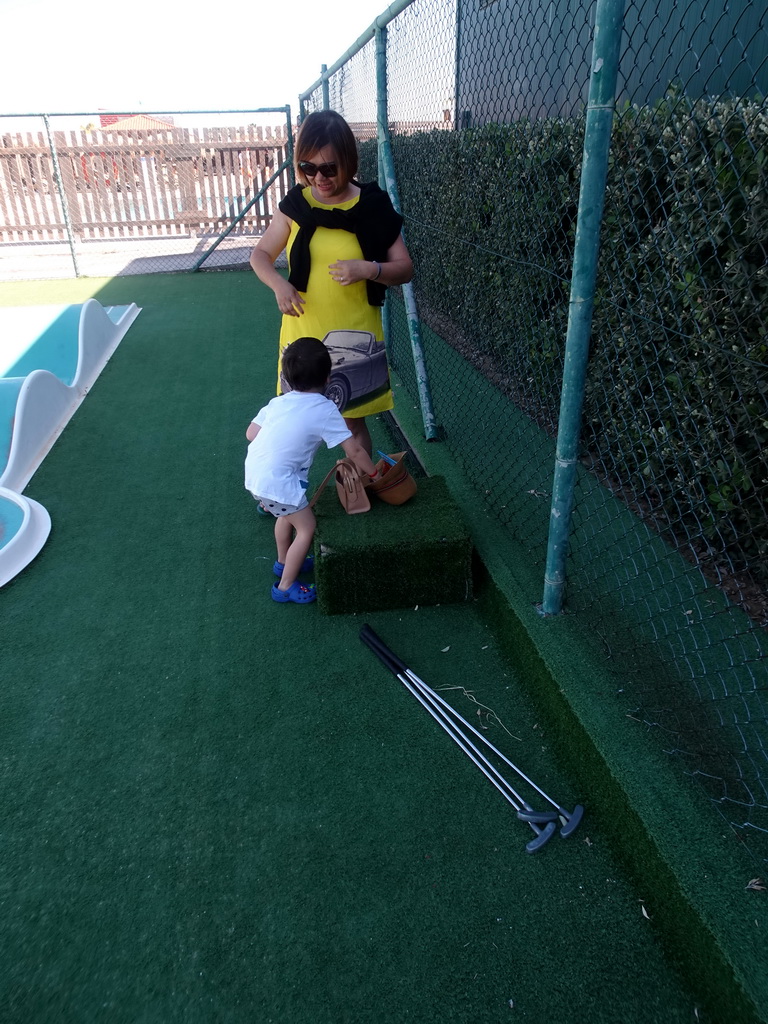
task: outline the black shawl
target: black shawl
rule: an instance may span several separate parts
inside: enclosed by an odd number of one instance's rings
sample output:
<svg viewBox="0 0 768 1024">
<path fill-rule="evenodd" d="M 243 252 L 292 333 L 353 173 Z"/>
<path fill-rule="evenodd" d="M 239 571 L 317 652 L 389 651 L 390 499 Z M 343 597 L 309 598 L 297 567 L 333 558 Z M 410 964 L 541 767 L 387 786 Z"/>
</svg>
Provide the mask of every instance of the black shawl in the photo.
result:
<svg viewBox="0 0 768 1024">
<path fill-rule="evenodd" d="M 358 202 L 349 210 L 313 208 L 303 195 L 303 185 L 295 185 L 279 204 L 280 211 L 300 226 L 290 251 L 289 262 L 290 266 L 289 281 L 298 291 L 306 292 L 310 269 L 310 241 L 317 226 L 344 230 L 356 234 L 364 259 L 371 261 L 385 262 L 388 250 L 401 232 L 403 218 L 395 210 L 387 194 L 375 183 L 358 184 L 361 190 Z M 368 304 L 378 306 L 384 305 L 386 289 L 382 283 L 367 280 Z"/>
</svg>

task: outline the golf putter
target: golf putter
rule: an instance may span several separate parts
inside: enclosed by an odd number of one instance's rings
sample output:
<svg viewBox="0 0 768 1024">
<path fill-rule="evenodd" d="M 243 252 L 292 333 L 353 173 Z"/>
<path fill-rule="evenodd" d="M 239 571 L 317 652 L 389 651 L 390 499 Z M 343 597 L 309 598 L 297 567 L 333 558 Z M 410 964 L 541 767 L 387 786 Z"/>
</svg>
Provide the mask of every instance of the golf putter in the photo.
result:
<svg viewBox="0 0 768 1024">
<path fill-rule="evenodd" d="M 414 684 L 429 692 L 453 717 L 457 719 L 550 804 L 555 808 L 557 818 L 561 821 L 560 835 L 565 839 L 574 832 L 583 817 L 583 805 L 576 805 L 573 811 L 569 811 L 554 800 L 489 741 L 485 736 L 464 720 L 457 711 L 417 676 L 393 653 L 367 623 L 361 630 L 361 637 L 376 653 L 384 653 L 394 666 L 391 671 L 399 670 L 407 674 Z M 528 805 L 523 805 L 518 813 L 521 820 L 529 820 L 528 816 L 533 815 L 532 820 L 541 820 L 541 816 Z"/>
<path fill-rule="evenodd" d="M 576 805 L 573 811 L 568 811 L 550 797 L 500 751 L 494 746 L 492 742 L 469 723 L 438 694 L 432 690 L 408 668 L 406 673 L 414 682 L 425 690 L 429 690 L 436 700 L 440 702 L 452 716 L 458 719 L 494 753 L 520 776 L 533 789 L 555 808 L 554 818 L 560 818 L 562 826 L 559 834 L 566 839 L 577 827 L 583 815 L 583 805 Z M 528 820 L 524 817 L 528 811 L 524 810 L 517 814 L 523 820 Z"/>
<path fill-rule="evenodd" d="M 534 853 L 549 840 L 556 830 L 555 821 L 559 815 L 549 812 L 537 813 L 524 802 L 494 767 L 449 720 L 443 717 L 439 710 L 429 702 L 428 698 L 420 689 L 400 668 L 395 655 L 386 647 L 369 627 L 364 627 L 360 635 L 364 643 L 376 654 L 379 659 L 403 684 L 441 726 L 511 805 L 521 819 L 525 821 L 535 833 L 535 838 L 526 845 L 527 852 Z"/>
</svg>

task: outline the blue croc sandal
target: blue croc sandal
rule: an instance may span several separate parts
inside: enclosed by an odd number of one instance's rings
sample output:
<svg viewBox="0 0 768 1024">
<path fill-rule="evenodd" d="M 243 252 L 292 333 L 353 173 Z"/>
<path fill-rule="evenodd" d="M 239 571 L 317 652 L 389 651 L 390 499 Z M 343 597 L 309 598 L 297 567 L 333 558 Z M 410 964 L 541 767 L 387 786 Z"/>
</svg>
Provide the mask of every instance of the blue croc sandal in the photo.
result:
<svg viewBox="0 0 768 1024">
<path fill-rule="evenodd" d="M 311 572 L 314 568 L 314 557 L 310 555 L 306 557 L 299 571 L 300 574 Z M 279 578 L 282 577 L 284 569 L 284 563 L 280 563 L 279 561 L 275 561 L 273 565 L 273 574 Z"/>
<path fill-rule="evenodd" d="M 299 604 L 315 602 L 317 595 L 314 584 L 307 585 L 301 584 L 295 581 L 287 591 L 281 591 L 276 584 L 272 586 L 272 599 L 277 602 L 282 603 L 286 603 L 290 602 Z"/>
</svg>

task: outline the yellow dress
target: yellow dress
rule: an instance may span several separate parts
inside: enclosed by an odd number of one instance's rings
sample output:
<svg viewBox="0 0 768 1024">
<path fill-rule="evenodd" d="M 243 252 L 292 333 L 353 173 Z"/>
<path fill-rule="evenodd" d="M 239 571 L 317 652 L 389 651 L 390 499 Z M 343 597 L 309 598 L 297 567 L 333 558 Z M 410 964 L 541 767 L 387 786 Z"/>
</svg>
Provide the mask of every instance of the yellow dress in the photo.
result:
<svg viewBox="0 0 768 1024">
<path fill-rule="evenodd" d="M 368 304 L 365 280 L 344 287 L 333 280 L 328 269 L 331 264 L 339 260 L 363 259 L 363 254 L 355 234 L 344 230 L 316 227 L 310 243 L 311 267 L 306 293 L 301 293 L 306 301 L 301 317 L 283 316 L 279 344 L 280 354 L 291 343 L 301 337 L 310 336 L 323 340 L 330 330 L 370 331 L 378 342 L 383 342 L 381 307 Z M 394 402 L 391 389 L 387 388 L 363 403 L 356 402 L 343 414 L 349 418 L 360 418 L 393 408 Z M 359 197 L 334 205 L 322 204 L 314 199 L 310 188 L 302 191 L 310 206 L 325 209 L 349 210 L 358 202 Z M 294 220 L 286 248 L 290 259 L 291 248 L 300 227 Z M 279 369 L 278 365 L 278 395 L 280 392 Z"/>
</svg>

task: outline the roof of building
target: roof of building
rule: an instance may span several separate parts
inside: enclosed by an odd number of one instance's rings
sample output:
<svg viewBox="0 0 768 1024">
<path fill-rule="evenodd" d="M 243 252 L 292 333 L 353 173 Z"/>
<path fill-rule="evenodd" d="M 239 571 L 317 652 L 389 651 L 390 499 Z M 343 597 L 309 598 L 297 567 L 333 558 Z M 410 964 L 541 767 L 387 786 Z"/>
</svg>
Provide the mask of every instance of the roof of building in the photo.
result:
<svg viewBox="0 0 768 1024">
<path fill-rule="evenodd" d="M 112 129 L 126 130 L 130 129 L 147 130 L 159 130 L 173 128 L 173 122 L 164 120 L 148 115 L 140 114 L 112 120 L 112 117 L 102 118 L 102 127 Z"/>
</svg>

